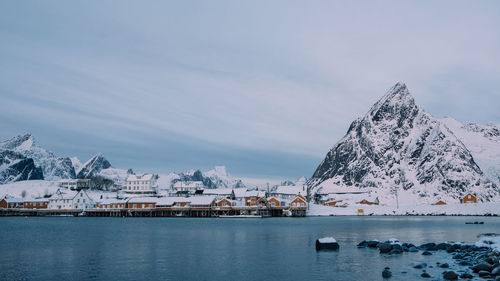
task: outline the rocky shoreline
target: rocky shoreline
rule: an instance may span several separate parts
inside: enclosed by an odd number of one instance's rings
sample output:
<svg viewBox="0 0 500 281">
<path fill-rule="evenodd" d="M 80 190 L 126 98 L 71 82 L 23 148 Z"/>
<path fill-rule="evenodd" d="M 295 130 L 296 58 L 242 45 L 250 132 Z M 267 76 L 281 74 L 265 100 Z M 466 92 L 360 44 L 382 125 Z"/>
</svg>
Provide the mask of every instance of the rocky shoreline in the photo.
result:
<svg viewBox="0 0 500 281">
<path fill-rule="evenodd" d="M 439 268 L 443 270 L 441 278 L 445 280 L 472 279 L 478 277 L 488 280 L 500 281 L 500 251 L 493 245 L 500 235 L 496 234 L 490 233 L 480 235 L 481 241 L 475 244 L 469 244 L 450 242 L 435 243 L 433 242 L 427 243 L 417 246 L 409 242 L 401 243 L 396 239 L 391 239 L 384 242 L 380 242 L 376 240 L 367 241 L 363 241 L 358 244 L 358 248 L 370 248 L 374 250 L 379 250 L 380 254 L 389 255 L 398 255 L 405 252 L 417 254 L 419 253 L 424 256 L 431 256 L 439 251 L 449 254 L 459 268 L 459 270 L 450 270 L 450 264 L 437 262 L 435 266 L 424 262 L 413 266 L 414 269 L 422 270 L 421 278 L 435 278 L 439 276 L 432 276 L 427 272 L 427 268 Z M 390 267 L 385 267 L 382 272 L 382 278 L 392 278 L 392 273 Z"/>
</svg>

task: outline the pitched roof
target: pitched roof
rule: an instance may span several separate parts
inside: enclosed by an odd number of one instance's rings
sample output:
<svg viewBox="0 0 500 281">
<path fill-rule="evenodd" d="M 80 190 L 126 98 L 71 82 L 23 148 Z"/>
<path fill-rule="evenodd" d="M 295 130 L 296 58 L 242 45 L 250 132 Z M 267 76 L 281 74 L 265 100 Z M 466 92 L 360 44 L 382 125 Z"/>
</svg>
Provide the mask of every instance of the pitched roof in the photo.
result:
<svg viewBox="0 0 500 281">
<path fill-rule="evenodd" d="M 127 181 L 131 181 L 146 180 L 151 180 L 153 178 L 153 174 L 143 174 L 141 175 L 130 175 L 127 177 Z"/>
</svg>

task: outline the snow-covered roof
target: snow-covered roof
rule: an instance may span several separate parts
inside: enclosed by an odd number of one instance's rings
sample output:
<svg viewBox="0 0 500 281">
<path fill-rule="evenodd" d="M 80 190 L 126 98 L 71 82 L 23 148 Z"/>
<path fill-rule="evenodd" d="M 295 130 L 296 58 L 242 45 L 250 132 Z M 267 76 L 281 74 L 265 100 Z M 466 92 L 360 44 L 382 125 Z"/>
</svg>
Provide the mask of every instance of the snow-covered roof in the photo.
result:
<svg viewBox="0 0 500 281">
<path fill-rule="evenodd" d="M 6 202 L 9 203 L 22 203 L 25 201 L 21 198 L 5 198 Z"/>
<path fill-rule="evenodd" d="M 245 197 L 265 197 L 265 191 L 256 190 L 252 190 L 250 191 L 246 191 L 244 198 Z"/>
<path fill-rule="evenodd" d="M 128 203 L 157 203 L 159 199 L 160 198 L 154 197 L 133 197 L 128 200 Z"/>
<path fill-rule="evenodd" d="M 98 203 L 101 204 L 119 204 L 127 202 L 125 201 L 127 200 L 119 199 L 113 198 L 115 199 L 104 199 L 98 200 Z"/>
<path fill-rule="evenodd" d="M 233 189 L 229 188 L 219 188 L 217 189 L 205 189 L 203 193 L 205 195 L 231 195 Z"/>
<path fill-rule="evenodd" d="M 39 198 L 35 199 L 29 199 L 23 201 L 25 202 L 48 202 L 48 198 Z"/>
<path fill-rule="evenodd" d="M 152 174 L 144 174 L 140 175 L 130 175 L 127 177 L 127 181 L 131 181 L 146 180 L 150 180 L 154 177 L 153 176 Z"/>
<path fill-rule="evenodd" d="M 74 198 L 78 193 L 78 192 L 67 190 L 62 191 L 59 189 L 58 188 L 57 192 L 50 197 L 49 200 L 70 200 Z"/>
<path fill-rule="evenodd" d="M 166 197 L 156 198 L 158 199 L 157 204 L 157 206 L 171 206 L 175 203 L 186 202 L 186 203 L 190 203 L 192 205 L 209 205 L 215 200 L 215 196 L 195 196 L 193 197 Z"/>
</svg>

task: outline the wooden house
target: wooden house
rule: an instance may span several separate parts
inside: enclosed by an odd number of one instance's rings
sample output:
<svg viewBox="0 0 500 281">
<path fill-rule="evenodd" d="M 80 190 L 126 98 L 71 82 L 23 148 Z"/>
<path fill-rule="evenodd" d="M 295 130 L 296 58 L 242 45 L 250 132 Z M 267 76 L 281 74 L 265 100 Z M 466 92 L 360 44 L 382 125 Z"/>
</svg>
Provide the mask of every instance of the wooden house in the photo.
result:
<svg viewBox="0 0 500 281">
<path fill-rule="evenodd" d="M 219 200 L 215 202 L 216 206 L 219 207 L 231 207 L 231 201 L 225 198 L 220 200 Z"/>
<path fill-rule="evenodd" d="M 31 209 L 47 209 L 49 200 L 45 198 L 38 198 L 40 199 L 36 199 L 26 200 L 24 202 L 24 208 Z"/>
<path fill-rule="evenodd" d="M 358 204 L 373 205 L 379 205 L 379 201 L 378 196 L 373 202 L 369 201 L 365 199 L 364 199 L 359 202 L 356 203 Z"/>
<path fill-rule="evenodd" d="M 24 208 L 24 201 L 23 199 L 15 198 L 5 198 L 0 201 L 0 208 Z"/>
<path fill-rule="evenodd" d="M 342 202 L 344 201 L 342 200 L 337 200 L 333 198 L 331 198 L 329 199 L 323 203 L 323 205 L 328 206 L 336 206 Z"/>
<path fill-rule="evenodd" d="M 105 200 L 100 200 L 100 201 L 96 203 L 96 208 L 101 209 L 124 209 L 126 206 L 126 202 L 125 200 L 115 199 L 103 199 Z"/>
<path fill-rule="evenodd" d="M 134 197 L 129 199 L 126 203 L 126 208 L 131 209 L 152 209 L 156 208 L 156 204 L 158 200 L 158 198 L 154 197 Z"/>
<path fill-rule="evenodd" d="M 468 193 L 468 194 L 464 196 L 461 200 L 461 203 L 465 204 L 468 203 L 477 203 L 477 198 L 473 195 L 470 193 Z"/>
<path fill-rule="evenodd" d="M 267 199 L 268 203 L 271 208 L 276 207 L 280 207 L 282 206 L 282 202 L 275 197 L 270 197 L 268 198 Z"/>
<path fill-rule="evenodd" d="M 434 205 L 447 205 L 444 201 L 440 200 L 439 201 L 433 204 Z"/>
<path fill-rule="evenodd" d="M 290 208 L 293 209 L 306 209 L 307 207 L 307 202 L 305 197 L 299 194 L 290 202 Z"/>
</svg>

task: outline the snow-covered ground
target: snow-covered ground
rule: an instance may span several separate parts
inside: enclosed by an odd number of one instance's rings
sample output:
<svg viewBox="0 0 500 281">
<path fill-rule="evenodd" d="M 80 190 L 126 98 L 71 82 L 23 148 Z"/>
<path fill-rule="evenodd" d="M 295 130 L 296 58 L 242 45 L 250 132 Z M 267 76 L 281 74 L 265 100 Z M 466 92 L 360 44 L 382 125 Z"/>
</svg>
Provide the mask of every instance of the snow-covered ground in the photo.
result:
<svg viewBox="0 0 500 281">
<path fill-rule="evenodd" d="M 4 198 L 6 196 L 14 197 L 18 198 L 22 198 L 24 192 L 24 198 L 29 199 L 40 198 L 46 196 L 51 195 L 55 193 L 59 187 L 57 181 L 34 180 L 26 181 L 14 182 L 6 184 L 0 185 L 0 198 Z"/>
<path fill-rule="evenodd" d="M 396 206 L 364 205 L 359 204 L 346 207 L 334 207 L 315 204 L 310 204 L 307 214 L 309 216 L 351 215 L 358 215 L 358 210 L 362 209 L 364 215 L 495 215 L 500 216 L 500 202 L 496 202 L 492 203 L 460 204 L 436 205 L 424 204 L 411 206 L 413 205 L 400 206 L 398 209 Z"/>
</svg>

